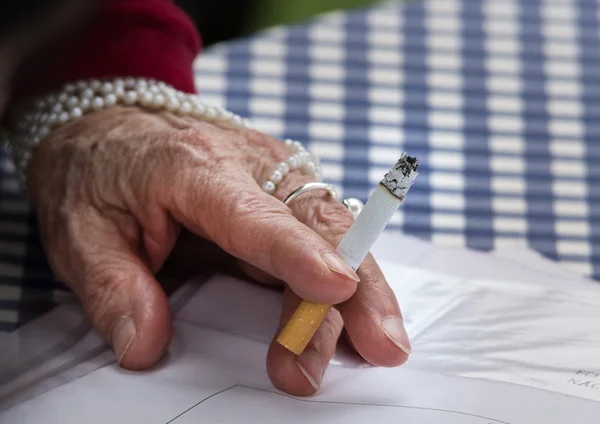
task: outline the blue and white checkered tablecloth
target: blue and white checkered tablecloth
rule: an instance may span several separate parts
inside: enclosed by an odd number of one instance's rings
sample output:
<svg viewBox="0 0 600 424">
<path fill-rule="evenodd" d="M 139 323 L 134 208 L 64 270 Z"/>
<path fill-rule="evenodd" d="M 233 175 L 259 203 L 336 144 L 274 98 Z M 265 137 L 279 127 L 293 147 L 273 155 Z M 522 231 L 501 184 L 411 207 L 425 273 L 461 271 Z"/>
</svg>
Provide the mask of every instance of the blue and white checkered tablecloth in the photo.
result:
<svg viewBox="0 0 600 424">
<path fill-rule="evenodd" d="M 325 177 L 347 195 L 364 199 L 403 150 L 421 159 L 421 175 L 389 228 L 444 244 L 487 250 L 513 244 L 529 246 L 583 274 L 600 278 L 600 7 L 596 0 L 432 0 L 404 5 L 389 2 L 372 8 L 327 15 L 302 25 L 271 30 L 247 39 L 228 43 L 206 50 L 196 63 L 197 84 L 204 99 L 253 119 L 258 127 L 274 135 L 305 141 L 323 160 Z M 33 217 L 21 194 L 8 159 L 3 153 L 0 200 L 0 330 L 9 330 L 30 318 L 28 311 L 55 301 L 62 288 L 53 279 L 44 258 Z"/>
</svg>

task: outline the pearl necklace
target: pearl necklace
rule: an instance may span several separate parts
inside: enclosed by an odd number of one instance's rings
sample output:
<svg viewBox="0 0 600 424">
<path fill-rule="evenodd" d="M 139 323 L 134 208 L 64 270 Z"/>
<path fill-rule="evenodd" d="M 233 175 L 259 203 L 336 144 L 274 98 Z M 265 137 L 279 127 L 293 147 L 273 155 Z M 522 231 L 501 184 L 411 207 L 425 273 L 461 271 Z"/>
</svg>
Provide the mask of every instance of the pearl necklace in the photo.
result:
<svg viewBox="0 0 600 424">
<path fill-rule="evenodd" d="M 26 185 L 26 171 L 32 152 L 51 131 L 61 125 L 79 118 L 89 113 L 118 105 L 137 106 L 150 111 L 164 110 L 184 116 L 189 116 L 204 120 L 227 123 L 236 127 L 252 128 L 250 121 L 216 106 L 209 105 L 201 101 L 197 95 L 182 92 L 163 82 L 140 78 L 120 78 L 111 80 L 92 80 L 66 84 L 59 91 L 31 101 L 17 112 L 14 128 L 9 134 L 9 146 L 21 184 Z M 278 164 L 268 180 L 262 184 L 263 191 L 270 194 L 276 191 L 277 186 L 290 171 L 297 169 L 320 182 L 321 170 L 318 159 L 306 150 L 302 144 L 296 141 L 285 140 L 290 154 L 287 160 Z"/>
</svg>

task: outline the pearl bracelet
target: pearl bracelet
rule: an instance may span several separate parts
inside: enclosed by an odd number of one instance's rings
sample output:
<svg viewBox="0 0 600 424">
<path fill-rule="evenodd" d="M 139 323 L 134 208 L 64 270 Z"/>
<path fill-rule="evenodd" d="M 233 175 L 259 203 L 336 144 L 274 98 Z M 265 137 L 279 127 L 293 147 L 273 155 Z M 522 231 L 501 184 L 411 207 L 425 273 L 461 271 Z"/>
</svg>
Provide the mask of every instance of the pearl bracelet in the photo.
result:
<svg viewBox="0 0 600 424">
<path fill-rule="evenodd" d="M 15 123 L 9 135 L 8 145 L 21 182 L 25 187 L 26 181 L 26 171 L 32 152 L 51 131 L 60 125 L 74 120 L 86 114 L 117 105 L 138 106 L 151 111 L 165 110 L 184 116 L 191 116 L 199 119 L 225 122 L 233 126 L 251 128 L 250 121 L 216 106 L 209 105 L 201 101 L 197 95 L 182 92 L 163 82 L 140 78 L 120 78 L 111 80 L 93 80 L 64 85 L 61 90 L 29 102 L 17 111 Z M 286 161 L 279 163 L 269 178 L 262 186 L 263 191 L 270 194 L 275 192 L 277 186 L 289 171 L 297 169 L 320 180 L 321 171 L 317 158 L 312 155 L 298 142 L 286 140 L 285 144 L 289 147 L 290 155 Z"/>
<path fill-rule="evenodd" d="M 318 159 L 306 150 L 300 142 L 294 141 L 288 139 L 284 142 L 288 147 L 291 153 L 287 160 L 278 164 L 276 168 L 272 173 L 270 177 L 262 186 L 263 191 L 269 194 L 274 194 L 276 187 L 291 170 L 300 169 L 304 174 L 311 175 L 319 182 L 321 179 L 321 170 Z"/>
</svg>

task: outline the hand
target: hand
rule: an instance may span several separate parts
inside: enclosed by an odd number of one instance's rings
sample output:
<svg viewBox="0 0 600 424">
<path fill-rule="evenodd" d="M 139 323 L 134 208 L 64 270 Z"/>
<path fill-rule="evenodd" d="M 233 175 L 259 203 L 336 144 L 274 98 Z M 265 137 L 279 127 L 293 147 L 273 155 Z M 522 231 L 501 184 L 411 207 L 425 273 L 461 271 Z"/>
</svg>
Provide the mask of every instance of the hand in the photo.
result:
<svg viewBox="0 0 600 424">
<path fill-rule="evenodd" d="M 283 143 L 256 131 L 235 128 L 164 113 L 147 114 L 137 109 L 117 107 L 94 113 L 56 129 L 35 151 L 28 172 L 30 195 L 37 209 L 43 240 L 52 270 L 76 293 L 93 325 L 110 342 L 119 364 L 127 369 L 143 369 L 155 363 L 167 349 L 172 333 L 167 297 L 154 277 L 172 251 L 182 227 L 215 244 L 240 261 L 242 268 L 256 280 L 286 282 L 281 325 L 285 323 L 301 299 L 336 305 L 302 355 L 297 357 L 276 343 L 271 344 L 267 360 L 269 375 L 275 385 L 292 394 L 307 395 L 316 391 L 344 326 L 355 351 L 372 364 L 393 367 L 406 361 L 410 346 L 403 327 L 398 302 L 373 258 L 366 258 L 357 275 L 340 259 L 334 248 L 353 221 L 347 209 L 323 192 L 307 193 L 293 202 L 290 209 L 281 202 L 287 194 L 310 180 L 296 171 L 288 173 L 273 196 L 262 191 L 258 182 L 265 181 L 277 163 L 285 160 L 289 152 Z"/>
</svg>

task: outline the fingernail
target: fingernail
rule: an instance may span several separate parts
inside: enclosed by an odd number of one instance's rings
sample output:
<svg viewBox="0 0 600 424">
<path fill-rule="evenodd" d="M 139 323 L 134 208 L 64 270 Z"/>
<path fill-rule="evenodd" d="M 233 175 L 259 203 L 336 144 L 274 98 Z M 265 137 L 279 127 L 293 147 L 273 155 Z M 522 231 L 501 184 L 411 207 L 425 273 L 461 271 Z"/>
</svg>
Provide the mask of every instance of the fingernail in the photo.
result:
<svg viewBox="0 0 600 424">
<path fill-rule="evenodd" d="M 323 365 L 319 355 L 315 350 L 308 349 L 296 358 L 296 363 L 300 370 L 315 390 L 319 389 L 322 379 L 324 371 Z"/>
<path fill-rule="evenodd" d="M 403 351 L 407 354 L 411 354 L 412 351 L 408 335 L 404 326 L 403 321 L 400 317 L 394 316 L 388 316 L 382 320 L 382 328 L 385 335 L 395 344 Z"/>
<path fill-rule="evenodd" d="M 127 316 L 121 318 L 114 328 L 112 340 L 113 349 L 119 365 L 136 337 L 136 329 L 135 324 L 132 318 Z"/>
<path fill-rule="evenodd" d="M 353 281 L 358 282 L 361 280 L 351 267 L 343 261 L 339 255 L 329 252 L 325 252 L 327 253 L 322 254 L 322 258 L 330 269 L 334 272 L 343 276 Z"/>
</svg>

